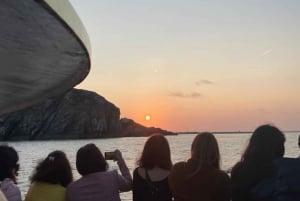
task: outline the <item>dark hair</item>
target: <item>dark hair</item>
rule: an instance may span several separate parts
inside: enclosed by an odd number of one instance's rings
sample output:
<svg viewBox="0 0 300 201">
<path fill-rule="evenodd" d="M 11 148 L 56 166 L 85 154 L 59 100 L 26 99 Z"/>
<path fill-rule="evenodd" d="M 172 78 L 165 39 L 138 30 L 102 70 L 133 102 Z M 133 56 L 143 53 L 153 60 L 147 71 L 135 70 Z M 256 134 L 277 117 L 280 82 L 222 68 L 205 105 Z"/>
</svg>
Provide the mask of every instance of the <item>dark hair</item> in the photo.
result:
<svg viewBox="0 0 300 201">
<path fill-rule="evenodd" d="M 90 143 L 80 148 L 77 153 L 76 160 L 76 166 L 78 171 L 82 176 L 87 175 L 92 173 L 105 171 L 108 169 L 108 165 L 101 152 L 98 147 L 94 144 Z"/>
<path fill-rule="evenodd" d="M 274 171 L 274 167 L 273 163 L 276 158 L 281 158 L 284 154 L 284 146 L 285 138 L 283 133 L 277 128 L 271 125 L 262 125 L 257 128 L 253 133 L 248 144 L 248 145 L 243 154 L 240 161 L 232 168 L 231 176 L 233 185 L 233 199 L 245 200 L 249 199 L 250 195 L 250 190 L 259 182 L 265 178 L 272 176 Z"/>
<path fill-rule="evenodd" d="M 273 160 L 284 155 L 284 146 L 285 138 L 283 133 L 277 128 L 273 126 L 269 125 L 263 125 L 259 127 L 253 132 L 248 145 L 245 151 L 242 156 L 241 161 L 250 160 L 256 161 L 259 162 L 273 162 Z"/>
<path fill-rule="evenodd" d="M 141 156 L 137 163 L 138 166 L 147 169 L 151 169 L 155 167 L 158 167 L 164 169 L 169 170 L 173 167 L 172 166 L 171 156 L 169 144 L 166 138 L 161 134 L 152 134 L 147 140 L 144 146 L 144 148 Z"/>
<path fill-rule="evenodd" d="M 191 148 L 191 159 L 197 162 L 197 171 L 199 171 L 203 166 L 204 165 L 210 165 L 215 168 L 220 169 L 220 154 L 218 144 L 216 139 L 212 133 L 206 132 L 205 132 L 198 134 L 194 139 Z"/>
<path fill-rule="evenodd" d="M 16 177 L 18 174 L 19 167 L 18 160 L 19 162 L 19 158 L 18 154 L 14 148 L 7 145 L 0 145 L 0 181 L 2 181 L 6 178 L 10 178 L 11 179 L 16 183 Z"/>
<path fill-rule="evenodd" d="M 59 184 L 65 187 L 71 182 L 73 181 L 73 178 L 71 166 L 64 152 L 60 151 L 53 151 L 43 160 L 38 164 L 33 174 L 30 179 L 32 183 L 33 182 L 35 181 L 44 182 L 55 184 Z"/>
</svg>

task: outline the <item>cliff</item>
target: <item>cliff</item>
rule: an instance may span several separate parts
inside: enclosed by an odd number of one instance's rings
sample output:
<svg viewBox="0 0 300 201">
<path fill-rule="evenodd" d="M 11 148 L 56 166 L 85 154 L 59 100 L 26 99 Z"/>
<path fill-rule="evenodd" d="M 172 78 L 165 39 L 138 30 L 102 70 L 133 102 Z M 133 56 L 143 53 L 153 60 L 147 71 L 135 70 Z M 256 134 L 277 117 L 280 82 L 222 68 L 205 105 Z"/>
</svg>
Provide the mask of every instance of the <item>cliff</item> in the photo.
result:
<svg viewBox="0 0 300 201">
<path fill-rule="evenodd" d="M 175 135 L 175 133 L 164 130 L 160 128 L 152 127 L 146 127 L 137 123 L 130 119 L 124 118 L 123 117 L 120 121 L 120 127 L 119 136 L 133 137 L 142 136 L 149 136 L 150 134 L 157 133 L 161 133 L 165 135 Z"/>
<path fill-rule="evenodd" d="M 63 95 L 55 98 L 49 99 L 42 103 L 26 109 L 5 115 L 0 117 L 0 140 L 4 141 L 11 140 L 38 140 L 61 139 L 73 139 L 96 138 L 121 137 L 130 136 L 146 136 L 154 132 L 161 132 L 165 134 L 171 134 L 166 131 L 156 128 L 148 128 L 138 124 L 129 119 L 124 119 L 120 120 L 120 109 L 113 104 L 109 102 L 104 98 L 96 93 L 84 90 L 72 89 Z"/>
</svg>

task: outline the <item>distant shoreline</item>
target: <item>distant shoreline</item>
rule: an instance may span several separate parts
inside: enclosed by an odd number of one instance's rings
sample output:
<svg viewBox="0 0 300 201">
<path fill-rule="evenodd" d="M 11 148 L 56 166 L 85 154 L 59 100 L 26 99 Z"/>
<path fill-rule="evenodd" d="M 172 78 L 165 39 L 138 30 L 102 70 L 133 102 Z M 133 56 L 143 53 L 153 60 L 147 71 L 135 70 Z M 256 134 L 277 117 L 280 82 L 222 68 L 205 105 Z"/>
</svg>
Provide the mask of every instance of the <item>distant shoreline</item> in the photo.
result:
<svg viewBox="0 0 300 201">
<path fill-rule="evenodd" d="M 254 131 L 226 131 L 222 132 L 218 131 L 219 132 L 211 132 L 214 134 L 250 134 Z M 197 134 L 202 132 L 198 132 L 194 131 L 192 132 L 176 132 L 174 133 L 181 134 Z M 300 133 L 300 131 L 283 131 L 283 133 Z"/>
</svg>

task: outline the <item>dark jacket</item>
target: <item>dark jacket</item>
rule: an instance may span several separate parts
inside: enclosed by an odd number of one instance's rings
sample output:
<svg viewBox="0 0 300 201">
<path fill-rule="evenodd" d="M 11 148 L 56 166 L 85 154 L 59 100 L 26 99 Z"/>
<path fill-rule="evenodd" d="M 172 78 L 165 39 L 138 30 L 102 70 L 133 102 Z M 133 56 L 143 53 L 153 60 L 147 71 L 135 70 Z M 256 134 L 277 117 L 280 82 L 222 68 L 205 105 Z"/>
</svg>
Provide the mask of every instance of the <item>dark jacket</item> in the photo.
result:
<svg viewBox="0 0 300 201">
<path fill-rule="evenodd" d="M 240 163 L 236 164 L 232 170 L 231 174 L 231 178 L 233 190 L 232 197 L 232 201 L 251 201 L 251 189 L 255 186 L 260 182 L 266 178 L 272 177 L 274 169 L 273 161 L 269 161 L 249 160 L 245 160 L 247 161 L 238 162 Z"/>
<path fill-rule="evenodd" d="M 138 168 L 136 168 L 133 173 L 133 190 L 132 188 L 133 194 L 133 201 L 171 201 L 172 199 L 172 195 L 171 195 L 168 183 L 168 177 L 160 181 L 151 181 L 151 179 L 150 178 L 146 178 L 146 179 L 140 176 L 138 172 Z"/>
<path fill-rule="evenodd" d="M 207 165 L 203 167 L 195 174 L 193 174 L 197 168 L 195 161 L 191 160 L 185 162 L 180 162 L 174 165 L 169 176 L 169 185 L 175 201 L 197 201 L 201 200 L 206 201 L 229 201 L 231 197 L 231 188 L 230 179 L 228 175 L 224 172 L 218 169 L 211 166 Z"/>
<path fill-rule="evenodd" d="M 258 183 L 251 191 L 251 201 L 263 201 L 267 200 L 276 201 L 300 201 L 300 158 L 282 158 L 275 160 L 274 166 L 275 171 L 273 176 L 265 179 Z"/>
</svg>

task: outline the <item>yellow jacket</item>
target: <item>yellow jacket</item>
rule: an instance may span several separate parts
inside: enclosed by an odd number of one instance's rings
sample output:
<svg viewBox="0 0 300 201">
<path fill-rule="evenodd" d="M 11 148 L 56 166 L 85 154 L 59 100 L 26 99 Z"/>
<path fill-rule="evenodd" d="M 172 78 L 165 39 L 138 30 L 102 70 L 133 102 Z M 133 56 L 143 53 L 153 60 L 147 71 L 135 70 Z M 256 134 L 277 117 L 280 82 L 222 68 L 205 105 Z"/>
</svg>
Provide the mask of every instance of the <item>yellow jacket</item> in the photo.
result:
<svg viewBox="0 0 300 201">
<path fill-rule="evenodd" d="M 25 200 L 26 201 L 65 201 L 65 199 L 66 189 L 62 186 L 58 184 L 54 184 L 41 182 L 33 182 L 30 187 L 26 195 Z"/>
</svg>

